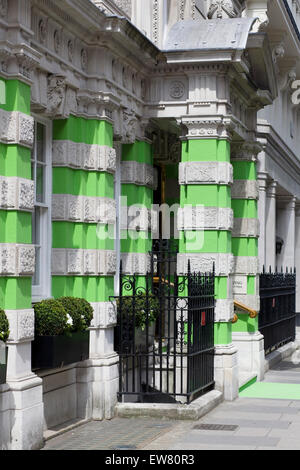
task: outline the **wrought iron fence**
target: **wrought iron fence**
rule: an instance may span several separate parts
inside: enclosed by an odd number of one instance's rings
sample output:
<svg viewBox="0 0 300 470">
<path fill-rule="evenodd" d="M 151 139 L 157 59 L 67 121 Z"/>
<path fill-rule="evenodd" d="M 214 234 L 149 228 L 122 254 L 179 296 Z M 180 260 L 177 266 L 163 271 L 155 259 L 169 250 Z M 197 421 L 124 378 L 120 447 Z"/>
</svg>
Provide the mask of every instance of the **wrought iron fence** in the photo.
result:
<svg viewBox="0 0 300 470">
<path fill-rule="evenodd" d="M 186 276 L 178 276 L 176 272 L 176 252 L 172 249 L 170 241 L 158 240 L 151 254 L 151 264 L 149 272 L 146 276 L 125 276 L 120 266 L 120 294 L 117 298 L 118 322 L 115 332 L 115 348 L 119 355 L 119 400 L 146 402 L 182 402 L 187 403 L 214 387 L 214 316 L 215 298 L 214 291 L 215 273 L 191 273 L 189 265 Z"/>
<path fill-rule="evenodd" d="M 264 343 L 265 351 L 268 352 L 279 347 L 287 342 L 295 340 L 296 328 L 295 296 L 296 294 L 296 271 L 276 272 L 272 273 L 270 268 L 269 272 L 264 271 L 260 276 L 260 301 L 259 330 L 264 336 Z"/>
</svg>

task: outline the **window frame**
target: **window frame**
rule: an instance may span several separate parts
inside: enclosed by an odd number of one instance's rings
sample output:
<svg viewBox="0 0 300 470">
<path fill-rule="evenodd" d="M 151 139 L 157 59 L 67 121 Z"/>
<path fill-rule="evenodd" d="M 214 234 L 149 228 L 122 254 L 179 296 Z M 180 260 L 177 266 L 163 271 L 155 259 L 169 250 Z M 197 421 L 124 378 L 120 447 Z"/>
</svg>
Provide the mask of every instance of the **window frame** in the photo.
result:
<svg viewBox="0 0 300 470">
<path fill-rule="evenodd" d="M 34 122 L 34 145 L 32 150 L 31 161 L 35 163 L 34 173 L 32 177 L 35 183 L 34 194 L 34 207 L 33 218 L 37 206 L 41 209 L 40 222 L 40 267 L 40 281 L 39 285 L 32 285 L 32 303 L 51 297 L 51 263 L 52 241 L 52 121 L 33 114 Z M 45 157 L 44 164 L 44 194 L 45 198 L 43 203 L 36 201 L 36 173 L 37 151 L 37 141 L 36 137 L 37 133 L 37 124 L 39 123 L 45 126 Z"/>
</svg>

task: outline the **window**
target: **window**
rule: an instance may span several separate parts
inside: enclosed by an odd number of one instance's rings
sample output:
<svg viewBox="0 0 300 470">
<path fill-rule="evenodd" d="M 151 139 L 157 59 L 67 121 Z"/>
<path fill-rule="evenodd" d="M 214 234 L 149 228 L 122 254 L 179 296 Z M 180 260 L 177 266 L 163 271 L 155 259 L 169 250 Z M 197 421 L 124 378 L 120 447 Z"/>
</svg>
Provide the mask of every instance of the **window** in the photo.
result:
<svg viewBox="0 0 300 470">
<path fill-rule="evenodd" d="M 51 145 L 51 123 L 46 121 L 35 120 L 35 136 L 31 159 L 32 177 L 35 184 L 35 205 L 32 217 L 32 243 L 34 244 L 36 257 L 35 266 L 35 273 L 32 280 L 32 299 L 34 303 L 51 295 L 51 269 L 50 265 L 51 257 L 51 210 L 52 184 Z"/>
</svg>

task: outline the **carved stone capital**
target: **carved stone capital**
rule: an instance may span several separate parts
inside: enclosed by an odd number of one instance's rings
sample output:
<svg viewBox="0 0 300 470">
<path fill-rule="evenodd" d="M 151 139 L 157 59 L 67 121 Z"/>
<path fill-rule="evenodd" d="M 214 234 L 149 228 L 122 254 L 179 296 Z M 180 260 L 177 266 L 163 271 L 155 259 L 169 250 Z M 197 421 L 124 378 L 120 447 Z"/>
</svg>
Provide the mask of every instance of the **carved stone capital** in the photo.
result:
<svg viewBox="0 0 300 470">
<path fill-rule="evenodd" d="M 262 146 L 257 142 L 243 142 L 239 143 L 235 143 L 231 145 L 231 160 L 234 161 L 240 161 L 257 162 L 257 158 L 258 154 L 262 151 Z"/>
<path fill-rule="evenodd" d="M 183 118 L 181 122 L 187 129 L 187 133 L 185 137 L 189 140 L 194 139 L 231 139 L 232 135 L 232 130 L 234 129 L 234 125 L 230 118 L 226 119 L 216 117 L 216 118 L 207 119 L 199 118 L 191 119 L 193 118 L 187 119 Z"/>
</svg>

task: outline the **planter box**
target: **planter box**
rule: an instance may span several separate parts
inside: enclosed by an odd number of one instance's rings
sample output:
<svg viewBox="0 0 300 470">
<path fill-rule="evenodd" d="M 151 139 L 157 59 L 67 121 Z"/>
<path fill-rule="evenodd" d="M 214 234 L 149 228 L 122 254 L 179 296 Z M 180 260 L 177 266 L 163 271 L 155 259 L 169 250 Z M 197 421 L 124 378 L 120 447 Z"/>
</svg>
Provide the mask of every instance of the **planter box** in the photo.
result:
<svg viewBox="0 0 300 470">
<path fill-rule="evenodd" d="M 8 347 L 4 345 L 4 346 L 0 344 L 0 384 L 4 384 L 6 383 L 7 367 Z"/>
<path fill-rule="evenodd" d="M 73 333 L 69 336 L 61 335 L 63 336 L 42 336 L 36 337 L 32 344 L 32 369 L 44 369 L 59 368 L 64 366 L 70 364 L 85 360 L 89 358 L 89 331 L 83 332 Z"/>
</svg>

